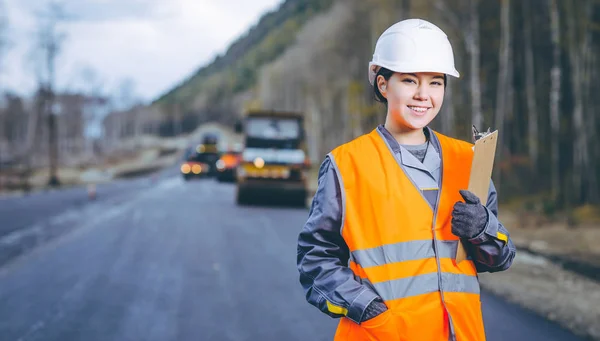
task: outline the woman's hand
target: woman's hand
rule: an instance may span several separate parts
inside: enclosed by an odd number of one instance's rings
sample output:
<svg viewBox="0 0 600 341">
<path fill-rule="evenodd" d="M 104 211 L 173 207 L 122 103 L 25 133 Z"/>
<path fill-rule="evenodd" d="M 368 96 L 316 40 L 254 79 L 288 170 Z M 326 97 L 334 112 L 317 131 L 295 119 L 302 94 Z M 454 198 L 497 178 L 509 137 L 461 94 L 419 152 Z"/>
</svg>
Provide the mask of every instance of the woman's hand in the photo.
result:
<svg viewBox="0 0 600 341">
<path fill-rule="evenodd" d="M 481 203 L 478 197 L 468 190 L 460 190 L 459 192 L 465 201 L 455 203 L 452 214 L 452 233 L 460 238 L 471 239 L 481 234 L 486 226 L 488 219 L 488 213 L 485 207 Z"/>
<path fill-rule="evenodd" d="M 387 307 L 384 302 L 380 299 L 375 299 L 368 305 L 363 316 L 361 320 L 361 322 L 367 321 L 379 315 L 387 310 Z"/>
</svg>

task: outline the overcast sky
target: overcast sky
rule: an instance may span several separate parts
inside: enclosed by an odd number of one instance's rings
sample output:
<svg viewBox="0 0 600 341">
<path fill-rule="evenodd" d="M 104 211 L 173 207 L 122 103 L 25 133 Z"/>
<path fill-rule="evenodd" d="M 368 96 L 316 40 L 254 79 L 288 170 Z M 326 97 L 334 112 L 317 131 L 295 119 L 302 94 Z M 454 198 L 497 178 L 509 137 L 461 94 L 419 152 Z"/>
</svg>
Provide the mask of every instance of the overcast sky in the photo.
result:
<svg viewBox="0 0 600 341">
<path fill-rule="evenodd" d="M 114 94 L 126 78 L 133 81 L 135 94 L 145 101 L 150 101 L 174 86 L 200 67 L 212 61 L 215 56 L 226 51 L 228 46 L 257 22 L 263 14 L 278 8 L 283 0 L 62 0 L 64 11 L 69 20 L 58 27 L 66 34 L 58 60 L 57 81 L 59 88 L 73 90 L 90 88 L 90 79 L 85 70 L 94 70 L 97 75 L 95 83 L 102 84 L 105 93 Z M 38 25 L 36 14 L 44 10 L 48 1 L 44 0 L 3 0 L 8 19 L 10 47 L 0 67 L 0 87 L 8 88 L 23 95 L 31 94 L 36 82 L 33 53 Z"/>
</svg>

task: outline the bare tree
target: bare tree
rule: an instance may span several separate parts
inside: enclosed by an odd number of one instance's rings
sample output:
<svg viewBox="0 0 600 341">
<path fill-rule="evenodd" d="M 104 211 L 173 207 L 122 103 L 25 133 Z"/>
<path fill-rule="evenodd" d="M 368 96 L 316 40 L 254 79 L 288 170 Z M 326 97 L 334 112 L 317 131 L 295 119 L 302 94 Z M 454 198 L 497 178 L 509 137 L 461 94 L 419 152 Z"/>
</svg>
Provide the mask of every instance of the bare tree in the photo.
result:
<svg viewBox="0 0 600 341">
<path fill-rule="evenodd" d="M 534 172 L 538 170 L 539 140 L 539 133 L 538 118 L 535 81 L 535 70 L 534 55 L 532 43 L 532 27 L 531 20 L 524 20 L 524 32 L 525 72 L 525 82 L 527 102 L 528 132 L 528 149 L 531 167 Z M 533 15 L 530 2 L 526 1 L 522 1 L 522 12 L 525 17 L 529 17 Z"/>
<path fill-rule="evenodd" d="M 586 116 L 586 121 L 585 128 L 588 129 L 589 161 L 589 169 L 597 170 L 600 165 L 599 160 L 600 158 L 598 144 L 598 108 L 597 103 L 599 102 L 596 95 L 598 92 L 594 87 L 595 83 L 591 80 L 598 75 L 598 57 L 597 59 L 598 49 L 597 44 L 590 44 L 588 51 L 584 57 L 585 69 L 583 82 L 583 86 L 585 90 L 584 95 L 584 101 L 586 104 L 586 112 L 591 114 Z M 589 179 L 587 193 L 587 202 L 597 204 L 600 200 L 599 188 L 600 176 L 598 173 L 593 171 L 588 173 Z"/>
<path fill-rule="evenodd" d="M 402 16 L 405 18 L 410 18 L 411 16 L 411 0 L 402 0 L 401 3 Z"/>
<path fill-rule="evenodd" d="M 83 93 L 92 101 L 97 100 L 104 100 L 104 89 L 105 83 L 98 73 L 92 66 L 86 66 L 80 70 L 80 78 L 85 85 L 83 89 Z M 87 112 L 85 118 L 87 122 L 86 124 L 98 119 L 93 111 Z"/>
<path fill-rule="evenodd" d="M 477 127 L 481 127 L 483 122 L 483 118 L 481 106 L 482 97 L 480 79 L 480 53 L 479 30 L 478 0 L 469 0 L 469 27 L 467 33 L 467 44 L 470 57 L 470 76 L 472 104 L 472 124 Z"/>
<path fill-rule="evenodd" d="M 589 171 L 590 159 L 589 144 L 590 140 L 589 131 L 584 120 L 585 100 L 585 87 L 589 76 L 587 72 L 587 60 L 592 48 L 592 32 L 588 27 L 592 10 L 592 1 L 586 0 L 567 5 L 565 9 L 567 19 L 568 53 L 571 71 L 571 82 L 573 89 L 574 106 L 573 111 L 574 144 L 573 149 L 573 168 L 574 200 L 578 203 L 590 199 L 596 189 L 591 187 L 595 184 L 595 176 Z"/>
<path fill-rule="evenodd" d="M 6 34 L 8 22 L 4 1 L 0 0 L 0 82 L 2 80 L 3 68 L 3 59 L 5 52 L 7 44 L 7 39 Z M 3 106 L 2 102 L 3 100 L 3 86 L 1 82 L 0 83 L 0 126 L 7 126 L 4 119 Z M 3 133 L 4 132 L 0 132 L 0 170 L 1 170 L 3 158 L 2 151 L 3 153 L 3 141 L 5 137 Z M 0 176 L 0 182 L 3 179 Z M 0 189 L 3 185 L 0 183 Z"/>
<path fill-rule="evenodd" d="M 135 84 L 133 80 L 129 78 L 125 78 L 120 81 L 118 86 L 117 93 L 115 96 L 116 106 L 118 112 L 115 117 L 116 123 L 117 135 L 120 139 L 123 136 L 125 127 L 127 126 L 127 118 L 126 111 L 133 106 L 133 100 L 135 89 Z"/>
<path fill-rule="evenodd" d="M 560 124 L 559 114 L 561 95 L 561 76 L 562 72 L 561 63 L 561 45 L 560 32 L 561 28 L 559 10 L 557 0 L 548 0 L 551 25 L 551 36 L 553 51 L 553 64 L 551 71 L 550 107 L 551 129 L 553 138 L 551 138 L 552 182 L 552 194 L 554 201 L 558 201 L 560 190 L 560 152 L 559 148 Z"/>
<path fill-rule="evenodd" d="M 8 48 L 9 44 L 7 32 L 8 26 L 8 18 L 5 4 L 3 0 L 0 0 L 0 79 L 3 72 L 4 60 L 4 56 Z M 3 87 L 0 82 L 0 94 L 2 91 Z"/>
<path fill-rule="evenodd" d="M 86 103 L 84 107 L 84 120 L 85 128 L 87 132 L 91 131 L 95 132 L 99 130 L 100 123 L 107 111 L 102 109 L 107 109 L 108 103 L 107 97 L 104 93 L 105 82 L 94 68 L 90 66 L 85 66 L 80 72 L 80 77 L 85 85 L 83 91 L 86 96 Z M 94 155 L 93 138 L 98 136 L 91 136 L 86 133 L 85 146 L 85 150 L 86 156 L 90 157 Z M 96 130 L 92 130 L 91 128 L 97 128 Z"/>
<path fill-rule="evenodd" d="M 65 38 L 65 34 L 60 31 L 58 27 L 66 18 L 61 4 L 57 2 L 50 2 L 45 12 L 38 14 L 39 25 L 38 40 L 38 49 L 43 55 L 43 63 L 45 71 L 45 79 L 41 81 L 39 86 L 43 101 L 43 108 L 47 121 L 48 130 L 49 158 L 50 163 L 48 184 L 51 186 L 56 186 L 60 185 L 57 172 L 58 162 L 58 144 L 57 138 L 55 94 L 56 60 L 61 44 Z"/>
<path fill-rule="evenodd" d="M 83 67 L 80 71 L 80 78 L 85 85 L 82 91 L 88 95 L 100 96 L 104 93 L 105 87 L 105 81 L 98 72 L 98 71 L 91 66 L 88 65 Z"/>
<path fill-rule="evenodd" d="M 118 86 L 116 98 L 118 110 L 125 111 L 131 108 L 135 105 L 137 101 L 136 94 L 136 85 L 134 80 L 128 77 L 126 77 L 120 81 Z"/>
<path fill-rule="evenodd" d="M 478 5 L 479 7 L 479 0 L 460 0 L 454 7 L 446 1 L 442 0 L 435 0 L 433 4 L 443 18 L 448 21 L 454 30 L 462 35 L 466 50 L 469 57 L 469 75 L 471 106 L 471 123 L 482 130 L 483 117 L 482 110 L 482 95 L 480 75 L 481 62 L 480 59 L 480 52 L 479 23 L 480 19 Z"/>
<path fill-rule="evenodd" d="M 496 105 L 495 116 L 496 120 L 495 124 L 497 129 L 499 129 L 499 135 L 502 136 L 506 114 L 508 107 L 508 92 L 511 85 L 509 82 L 510 78 L 509 74 L 512 69 L 510 63 L 511 42 L 510 31 L 510 0 L 501 0 L 500 39 L 498 66 L 498 80 L 496 98 Z M 500 140 L 503 142 L 501 137 Z"/>
<path fill-rule="evenodd" d="M 510 11 L 511 5 L 510 0 L 501 0 L 501 7 L 500 30 L 501 41 L 499 49 L 499 58 L 498 62 L 499 66 L 497 92 L 496 96 L 495 129 L 498 129 L 499 139 L 499 152 L 496 158 L 501 162 L 507 149 L 504 139 L 505 134 L 504 130 L 507 113 L 513 109 L 511 92 L 513 91 L 512 76 L 513 69 L 512 64 L 512 55 L 510 17 Z M 496 172 L 496 180 L 499 184 L 502 174 L 502 172 Z"/>
</svg>

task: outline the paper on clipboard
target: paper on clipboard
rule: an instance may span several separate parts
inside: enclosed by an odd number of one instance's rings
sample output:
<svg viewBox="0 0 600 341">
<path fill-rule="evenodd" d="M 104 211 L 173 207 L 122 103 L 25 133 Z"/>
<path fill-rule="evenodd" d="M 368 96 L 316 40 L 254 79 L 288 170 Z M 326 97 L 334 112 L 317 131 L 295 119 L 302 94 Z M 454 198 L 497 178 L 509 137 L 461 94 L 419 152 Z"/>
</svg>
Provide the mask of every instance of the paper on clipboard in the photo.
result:
<svg viewBox="0 0 600 341">
<path fill-rule="evenodd" d="M 494 160 L 498 137 L 498 131 L 496 131 L 486 134 L 475 142 L 474 149 L 474 154 L 471 169 L 468 190 L 476 195 L 484 206 L 487 202 L 487 200 Z M 456 262 L 459 263 L 467 258 L 467 254 L 463 244 L 459 241 L 456 256 Z"/>
</svg>

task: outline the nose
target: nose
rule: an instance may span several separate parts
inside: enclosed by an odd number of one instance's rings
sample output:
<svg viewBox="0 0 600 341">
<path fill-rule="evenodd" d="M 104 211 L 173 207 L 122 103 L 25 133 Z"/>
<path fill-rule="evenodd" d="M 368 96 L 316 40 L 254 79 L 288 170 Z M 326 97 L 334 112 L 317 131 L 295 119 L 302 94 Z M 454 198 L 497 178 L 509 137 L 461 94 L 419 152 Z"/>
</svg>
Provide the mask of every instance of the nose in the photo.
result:
<svg viewBox="0 0 600 341">
<path fill-rule="evenodd" d="M 428 92 L 428 91 L 425 86 L 421 84 L 421 85 L 418 86 L 417 90 L 414 95 L 414 99 L 420 101 L 427 101 L 429 97 Z"/>
</svg>

